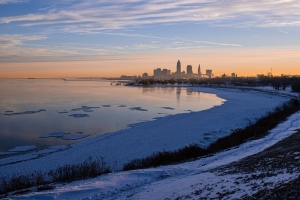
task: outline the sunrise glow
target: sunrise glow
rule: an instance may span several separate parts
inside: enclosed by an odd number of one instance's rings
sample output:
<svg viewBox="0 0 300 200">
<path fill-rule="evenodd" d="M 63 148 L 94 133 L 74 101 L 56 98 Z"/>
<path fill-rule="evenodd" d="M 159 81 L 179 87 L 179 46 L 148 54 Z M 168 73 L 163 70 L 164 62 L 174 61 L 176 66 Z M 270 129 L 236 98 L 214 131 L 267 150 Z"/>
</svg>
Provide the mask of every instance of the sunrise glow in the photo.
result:
<svg viewBox="0 0 300 200">
<path fill-rule="evenodd" d="M 102 1 L 50 1 L 24 0 L 0 0 L 0 78 L 20 78 L 35 77 L 46 78 L 69 77 L 118 77 L 122 75 L 140 75 L 145 72 L 152 76 L 154 68 L 167 68 L 174 72 L 179 58 L 184 68 L 188 65 L 192 65 L 195 69 L 200 63 L 202 69 L 212 69 L 215 75 L 229 74 L 233 72 L 241 76 L 255 76 L 259 74 L 266 74 L 272 70 L 274 75 L 289 74 L 295 75 L 300 73 L 300 28 L 299 13 L 300 5 L 298 1 L 283 2 L 279 1 L 264 1 L 238 2 L 230 0 L 225 2 L 216 0 L 210 1 L 196 1 L 192 0 L 180 1 L 118 1 L 114 2 Z"/>
</svg>

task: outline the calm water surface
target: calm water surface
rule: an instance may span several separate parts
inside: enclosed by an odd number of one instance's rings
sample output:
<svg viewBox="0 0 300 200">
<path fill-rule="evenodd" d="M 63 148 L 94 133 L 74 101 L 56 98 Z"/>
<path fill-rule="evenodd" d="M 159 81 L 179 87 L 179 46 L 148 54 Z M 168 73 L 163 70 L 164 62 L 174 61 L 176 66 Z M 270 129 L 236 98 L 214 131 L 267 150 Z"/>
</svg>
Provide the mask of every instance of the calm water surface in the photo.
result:
<svg viewBox="0 0 300 200">
<path fill-rule="evenodd" d="M 224 100 L 213 94 L 194 92 L 190 89 L 173 87 L 174 88 L 148 88 L 119 86 L 111 85 L 110 81 L 100 80 L 89 81 L 85 80 L 67 81 L 55 79 L 0 79 L 0 151 L 5 151 L 17 146 L 28 145 L 35 145 L 41 147 L 63 144 L 71 144 L 81 139 L 90 137 L 127 128 L 132 124 L 139 122 L 152 120 L 158 117 L 162 117 L 175 114 L 208 109 L 214 106 L 221 105 Z"/>
</svg>

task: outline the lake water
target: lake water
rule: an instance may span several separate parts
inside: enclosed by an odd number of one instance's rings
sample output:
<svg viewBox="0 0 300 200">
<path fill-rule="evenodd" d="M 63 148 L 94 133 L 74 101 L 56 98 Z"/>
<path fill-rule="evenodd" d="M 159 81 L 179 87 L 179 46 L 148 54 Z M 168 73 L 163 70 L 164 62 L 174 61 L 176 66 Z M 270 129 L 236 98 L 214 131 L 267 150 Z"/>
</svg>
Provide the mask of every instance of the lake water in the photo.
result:
<svg viewBox="0 0 300 200">
<path fill-rule="evenodd" d="M 213 94 L 194 92 L 190 88 L 176 87 L 167 87 L 163 88 L 159 87 L 151 88 L 118 86 L 112 85 L 110 81 L 102 80 L 71 80 L 67 81 L 60 79 L 0 79 L 0 151 L 5 151 L 17 146 L 30 145 L 35 145 L 42 148 L 50 146 L 63 144 L 67 145 L 82 139 L 92 137 L 96 135 L 116 131 L 122 129 L 129 128 L 131 124 L 153 120 L 159 117 L 163 117 L 174 114 L 205 110 L 222 104 L 225 101 Z"/>
</svg>

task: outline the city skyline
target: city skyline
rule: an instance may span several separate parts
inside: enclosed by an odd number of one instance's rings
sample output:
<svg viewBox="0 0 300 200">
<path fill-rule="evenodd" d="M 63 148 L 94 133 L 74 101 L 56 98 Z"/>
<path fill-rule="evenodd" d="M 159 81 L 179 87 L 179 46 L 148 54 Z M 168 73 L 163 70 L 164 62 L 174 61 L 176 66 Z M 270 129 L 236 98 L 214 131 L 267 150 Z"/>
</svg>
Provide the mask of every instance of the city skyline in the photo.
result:
<svg viewBox="0 0 300 200">
<path fill-rule="evenodd" d="M 176 66 L 176 68 L 174 72 L 173 73 L 171 69 L 161 68 L 157 68 L 153 70 L 153 76 L 148 76 L 150 75 L 146 72 L 142 74 L 141 78 L 145 79 L 149 78 L 162 79 L 170 79 L 172 78 L 177 79 L 184 78 L 188 79 L 197 78 L 195 79 L 202 78 L 211 78 L 214 76 L 211 69 L 206 69 L 206 73 L 204 74 L 201 73 L 200 63 L 197 70 L 197 73 L 194 73 L 192 66 L 193 65 L 188 64 L 186 67 L 186 72 L 182 66 L 180 60 L 178 60 Z M 123 78 L 125 76 L 124 74 Z M 231 73 L 234 74 L 236 73 Z"/>
<path fill-rule="evenodd" d="M 220 0 L 202 1 L 191 0 L 177 1 L 171 1 L 167 0 L 150 2 L 142 0 L 131 1 L 127 0 L 112 2 L 104 0 L 95 1 L 89 0 L 83 1 L 67 0 L 42 1 L 34 0 L 0 0 L 0 78 L 18 78 L 37 77 L 41 78 L 72 77 L 118 77 L 125 74 L 132 75 L 140 75 L 147 71 L 148 73 L 157 68 L 174 68 L 174 60 L 180 59 L 183 68 L 189 65 L 194 66 L 193 73 L 197 71 L 196 67 L 200 62 L 204 69 L 213 69 L 214 76 L 235 73 L 241 76 L 255 76 L 259 74 L 266 74 L 272 70 L 272 74 L 276 76 L 283 74 L 300 75 L 300 42 L 299 38 L 300 32 L 300 2 L 296 0 L 282 1 L 269 0 L 265 1 L 238 2 L 231 0 L 225 2 Z"/>
</svg>

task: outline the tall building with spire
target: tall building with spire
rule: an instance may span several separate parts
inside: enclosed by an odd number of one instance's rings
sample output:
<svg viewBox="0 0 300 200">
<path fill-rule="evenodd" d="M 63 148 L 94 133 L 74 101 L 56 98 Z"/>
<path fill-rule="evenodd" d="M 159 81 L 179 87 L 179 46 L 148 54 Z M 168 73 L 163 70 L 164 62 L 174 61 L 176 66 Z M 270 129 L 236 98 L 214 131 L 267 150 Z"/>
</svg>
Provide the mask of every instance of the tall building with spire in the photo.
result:
<svg viewBox="0 0 300 200">
<path fill-rule="evenodd" d="M 198 74 L 200 77 L 201 73 L 200 65 L 199 63 L 198 70 Z"/>
<path fill-rule="evenodd" d="M 178 59 L 177 66 L 177 70 L 176 72 L 179 76 L 181 73 L 181 64 L 179 60 Z"/>
</svg>

